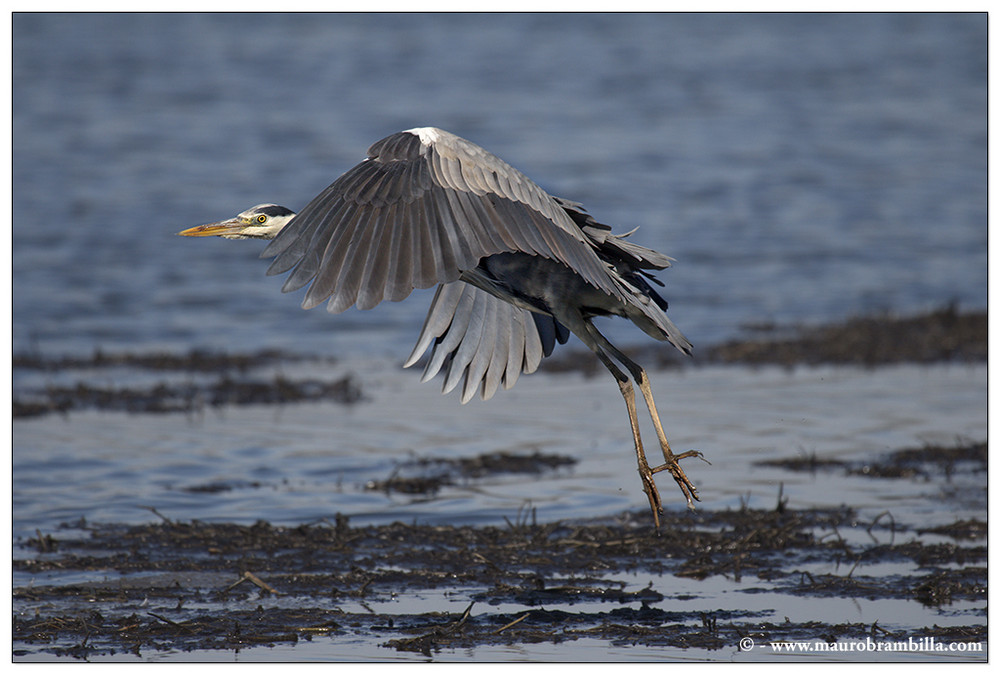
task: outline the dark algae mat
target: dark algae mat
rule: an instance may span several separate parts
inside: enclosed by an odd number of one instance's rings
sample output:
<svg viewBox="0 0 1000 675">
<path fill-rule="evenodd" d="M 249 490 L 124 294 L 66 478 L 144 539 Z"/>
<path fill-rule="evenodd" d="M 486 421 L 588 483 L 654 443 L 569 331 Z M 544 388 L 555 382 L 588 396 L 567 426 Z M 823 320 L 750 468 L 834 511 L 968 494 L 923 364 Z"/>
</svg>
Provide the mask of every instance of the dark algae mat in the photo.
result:
<svg viewBox="0 0 1000 675">
<path fill-rule="evenodd" d="M 668 511 L 658 533 L 648 513 L 637 512 L 599 521 L 537 523 L 530 508 L 511 516 L 503 526 L 458 526 L 405 523 L 355 527 L 346 516 L 294 526 L 173 521 L 157 511 L 154 524 L 134 525 L 76 522 L 16 543 L 15 571 L 32 575 L 33 581 L 14 587 L 14 657 L 37 654 L 78 658 L 140 656 L 158 651 L 231 650 L 322 640 L 336 653 L 337 643 L 375 642 L 381 649 L 432 656 L 442 651 L 494 645 L 558 643 L 589 638 L 612 644 L 719 650 L 789 641 L 901 641 L 931 637 L 939 643 L 986 644 L 986 609 L 960 626 L 900 626 L 889 624 L 775 621 L 773 612 L 727 607 L 695 612 L 672 609 L 680 601 L 702 593 L 702 585 L 720 579 L 740 583 L 741 593 L 814 599 L 818 603 L 834 598 L 907 600 L 928 608 L 946 609 L 955 602 L 984 600 L 987 589 L 986 522 L 968 520 L 922 531 L 895 522 L 890 511 L 864 519 L 847 506 L 828 510 L 790 508 L 779 492 L 772 510 Z M 954 470 L 986 471 L 986 444 L 965 447 L 906 449 L 881 457 L 872 480 L 890 480 L 924 473 L 933 478 Z M 462 598 L 462 609 L 412 613 L 384 610 L 398 597 Z M 511 458 L 511 468 L 499 457 L 454 463 L 454 475 L 481 475 L 484 465 L 495 470 L 523 470 L 532 463 L 529 456 Z M 815 466 L 798 460 L 791 471 L 856 471 L 852 465 Z M 434 462 L 435 476 L 448 475 L 448 465 Z M 552 458 L 534 457 L 538 466 L 552 464 Z M 818 563 L 836 571 L 813 572 Z"/>
</svg>

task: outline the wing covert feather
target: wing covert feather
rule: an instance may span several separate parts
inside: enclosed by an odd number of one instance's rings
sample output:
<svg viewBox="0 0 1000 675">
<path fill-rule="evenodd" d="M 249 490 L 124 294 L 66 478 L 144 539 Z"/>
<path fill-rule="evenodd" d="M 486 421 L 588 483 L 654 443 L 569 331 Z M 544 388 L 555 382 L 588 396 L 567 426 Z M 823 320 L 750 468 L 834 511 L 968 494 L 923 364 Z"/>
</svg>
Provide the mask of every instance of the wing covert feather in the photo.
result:
<svg viewBox="0 0 1000 675">
<path fill-rule="evenodd" d="M 267 246 L 262 255 L 275 258 L 267 273 L 278 274 L 293 270 L 283 290 L 294 290 L 312 282 L 302 305 L 309 308 L 329 299 L 329 311 L 338 312 L 356 304 L 369 309 L 385 299 L 402 300 L 412 290 L 455 281 L 463 271 L 475 267 L 482 258 L 502 252 L 518 251 L 554 259 L 577 271 L 589 283 L 613 296 L 623 294 L 595 252 L 593 243 L 554 198 L 505 162 L 472 143 L 441 130 L 424 128 L 394 134 L 370 146 L 367 159 L 342 175 L 311 202 Z M 398 265 L 399 270 L 364 270 L 365 265 Z"/>
</svg>

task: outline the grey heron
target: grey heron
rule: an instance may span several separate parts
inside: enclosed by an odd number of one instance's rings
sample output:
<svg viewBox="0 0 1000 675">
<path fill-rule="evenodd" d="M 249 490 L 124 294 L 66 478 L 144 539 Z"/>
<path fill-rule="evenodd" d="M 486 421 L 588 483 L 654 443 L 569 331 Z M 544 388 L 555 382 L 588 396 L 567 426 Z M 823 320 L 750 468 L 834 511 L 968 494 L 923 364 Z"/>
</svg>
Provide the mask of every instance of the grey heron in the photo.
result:
<svg viewBox="0 0 1000 675">
<path fill-rule="evenodd" d="M 301 306 L 307 309 L 326 301 L 330 312 L 338 313 L 352 306 L 368 310 L 384 300 L 401 301 L 415 289 L 438 286 L 416 346 L 404 366 L 413 366 L 430 347 L 423 382 L 445 369 L 444 393 L 463 383 L 463 404 L 479 392 L 483 400 L 491 398 L 501 384 L 511 388 L 521 372 L 529 373 L 572 333 L 591 349 L 616 379 L 628 411 L 640 478 L 658 529 L 662 503 L 653 475 L 666 470 L 674 479 L 691 509 L 699 494 L 680 465 L 680 460 L 702 455 L 695 450 L 674 455 L 663 430 L 645 370 L 607 340 L 591 322 L 595 316 L 624 316 L 649 335 L 690 355 L 692 346 L 666 315 L 667 303 L 649 282 L 659 283 L 649 271 L 666 269 L 673 259 L 627 240 L 631 233 L 615 234 L 588 214 L 579 203 L 552 196 L 507 163 L 473 143 L 438 128 L 424 127 L 392 134 L 369 147 L 366 159 L 336 180 L 298 213 L 274 204 L 260 204 L 231 219 L 184 230 L 180 235 L 270 239 L 260 257 L 274 257 L 267 274 L 290 273 L 281 290 L 289 292 L 310 284 Z M 651 468 L 643 448 L 632 381 L 638 386 L 650 415 L 665 462 Z"/>
</svg>

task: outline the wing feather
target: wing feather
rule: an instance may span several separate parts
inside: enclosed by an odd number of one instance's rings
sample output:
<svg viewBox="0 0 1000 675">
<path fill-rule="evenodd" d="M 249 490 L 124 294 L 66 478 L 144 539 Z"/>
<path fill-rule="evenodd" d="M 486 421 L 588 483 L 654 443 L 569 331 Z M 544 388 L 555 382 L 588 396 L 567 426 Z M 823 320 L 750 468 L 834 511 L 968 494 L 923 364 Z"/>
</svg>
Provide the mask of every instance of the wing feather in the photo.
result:
<svg viewBox="0 0 1000 675">
<path fill-rule="evenodd" d="M 444 268 L 440 258 L 440 254 L 435 245 L 436 235 L 432 234 L 431 229 L 424 212 L 426 205 L 422 199 L 416 206 L 420 208 L 410 211 L 412 220 L 413 242 L 412 256 L 414 261 L 413 272 L 410 284 L 416 288 L 420 288 L 421 280 L 436 274 L 436 270 Z"/>
<path fill-rule="evenodd" d="M 474 294 L 462 293 L 459 299 L 447 330 L 435 344 L 434 350 L 422 376 L 422 381 L 426 381 L 433 377 L 441 368 L 446 359 L 450 359 L 466 337 L 473 311 L 475 298 Z"/>
<path fill-rule="evenodd" d="M 494 315 L 488 334 L 491 339 L 491 351 L 489 360 L 480 359 L 477 354 L 477 368 L 481 368 L 480 375 L 472 380 L 477 385 L 481 379 L 480 393 L 483 400 L 489 400 L 496 392 L 502 380 L 504 372 L 508 365 L 510 359 L 509 354 L 514 351 L 513 327 L 518 323 L 511 315 L 516 308 L 506 303 L 502 304 L 494 303 Z"/>
<path fill-rule="evenodd" d="M 389 261 L 392 253 L 393 239 L 399 239 L 398 231 L 393 228 L 394 221 L 397 216 L 397 204 L 393 203 L 384 208 L 379 215 L 378 228 L 373 232 L 371 244 L 358 288 L 357 305 L 360 310 L 372 309 L 384 299 L 390 270 Z"/>
<path fill-rule="evenodd" d="M 453 390 L 459 383 L 473 357 L 480 347 L 483 336 L 488 303 L 483 301 L 477 294 L 471 294 L 472 304 L 467 320 L 465 334 L 451 355 L 452 361 L 447 374 L 442 391 L 446 394 Z"/>
<path fill-rule="evenodd" d="M 416 345 L 403 366 L 408 367 L 413 366 L 430 346 L 432 342 L 443 335 L 452 323 L 453 317 L 466 285 L 460 282 L 441 285 L 437 288 Z"/>
<path fill-rule="evenodd" d="M 324 280 L 338 274 L 347 247 L 338 245 L 344 240 L 349 241 L 354 232 L 355 226 L 361 214 L 355 204 L 344 204 L 343 209 L 335 214 L 339 219 L 339 227 L 318 229 L 310 242 L 311 246 L 298 264 L 287 278 L 281 290 L 286 292 L 300 288 L 313 281 L 313 287 L 318 289 L 330 283 Z"/>
<path fill-rule="evenodd" d="M 417 234 L 411 218 L 411 213 L 409 209 L 404 208 L 399 211 L 400 224 L 396 231 L 396 236 L 391 243 L 391 255 L 387 264 L 389 268 L 389 278 L 387 282 L 386 297 L 391 301 L 399 301 L 408 296 L 414 287 L 412 279 L 415 259 L 412 255 L 413 245 L 413 238 Z"/>
<path fill-rule="evenodd" d="M 340 200 L 335 206 L 335 210 L 331 213 L 331 217 L 336 217 L 346 225 L 338 228 L 326 228 L 318 229 L 310 240 L 306 249 L 299 262 L 292 272 L 286 279 L 282 288 L 286 292 L 296 290 L 308 284 L 315 276 L 317 271 L 331 241 L 343 236 L 351 231 L 348 228 L 352 220 L 356 207 L 352 204 L 347 204 Z"/>
<path fill-rule="evenodd" d="M 501 373 L 504 387 L 508 390 L 515 383 L 525 362 L 527 348 L 526 341 L 525 320 L 531 320 L 523 310 L 513 313 L 513 320 L 509 323 L 510 331 L 507 359 L 503 373 Z M 484 388 L 484 397 L 487 397 L 487 392 Z M 519 309 L 512 306 L 512 309 Z"/>
<path fill-rule="evenodd" d="M 535 319 L 541 316 L 506 302 L 473 285 L 461 281 L 438 286 L 416 345 L 403 366 L 409 367 L 417 363 L 428 349 L 433 349 L 421 378 L 425 382 L 445 370 L 443 390 L 446 394 L 464 380 L 462 401 L 466 403 L 478 390 L 484 400 L 492 398 L 501 382 L 506 390 L 513 386 L 521 372 L 530 373 L 536 370 L 544 354 Z"/>
<path fill-rule="evenodd" d="M 382 213 L 381 208 L 363 212 L 345 255 L 344 263 L 340 266 L 336 281 L 332 282 L 333 293 L 329 294 L 315 283 L 311 286 L 304 299 L 303 306 L 315 306 L 329 297 L 328 310 L 335 313 L 342 311 L 355 304 L 360 289 L 361 279 L 365 272 L 365 264 L 358 264 L 358 261 L 365 261 L 372 244 L 372 240 L 382 221 Z"/>
<path fill-rule="evenodd" d="M 478 342 L 471 340 L 468 334 L 454 357 L 460 368 L 465 371 L 464 385 L 461 398 L 463 404 L 468 402 L 480 388 L 483 377 L 493 356 L 493 337 L 492 330 L 496 322 L 496 303 L 489 302 L 482 296 L 477 296 L 479 311 L 476 316 Z"/>
<path fill-rule="evenodd" d="M 438 272 L 461 272 L 459 251 L 456 251 L 458 233 L 453 223 L 450 207 L 447 202 L 447 192 L 442 192 L 443 200 L 433 198 L 420 200 L 424 207 L 423 215 L 425 219 L 424 224 L 429 234 L 428 241 L 431 249 L 423 251 L 423 255 L 434 261 L 431 271 L 435 276 L 435 281 L 445 281 L 454 279 L 436 279 Z"/>
<path fill-rule="evenodd" d="M 592 242 L 556 200 L 514 168 L 470 142 L 441 130 L 424 128 L 394 134 L 372 145 L 368 158 L 344 174 L 307 205 L 264 250 L 263 257 L 275 257 L 268 274 L 292 272 L 284 290 L 292 290 L 312 282 L 303 304 L 309 308 L 329 298 L 329 311 L 341 311 L 361 300 L 366 308 L 384 299 L 401 300 L 412 290 L 457 280 L 462 271 L 475 267 L 483 257 L 503 252 L 518 251 L 554 259 L 572 268 L 595 287 L 624 299 L 624 294 L 599 258 Z M 392 271 L 353 269 L 372 263 L 395 265 Z M 407 253 L 415 257 L 407 264 L 401 264 Z M 384 248 L 392 252 L 399 241 L 398 252 L 384 255 Z"/>
</svg>

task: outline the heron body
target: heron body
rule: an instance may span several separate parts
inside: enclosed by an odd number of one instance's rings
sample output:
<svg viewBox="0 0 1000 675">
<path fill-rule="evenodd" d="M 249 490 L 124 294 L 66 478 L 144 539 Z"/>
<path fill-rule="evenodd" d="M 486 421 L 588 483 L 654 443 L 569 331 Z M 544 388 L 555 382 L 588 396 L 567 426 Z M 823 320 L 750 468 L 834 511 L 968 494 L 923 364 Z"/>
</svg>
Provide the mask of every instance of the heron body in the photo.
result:
<svg viewBox="0 0 1000 675">
<path fill-rule="evenodd" d="M 430 349 L 423 380 L 445 371 L 444 393 L 462 385 L 463 404 L 478 392 L 485 401 L 502 385 L 511 388 L 521 372 L 532 373 L 557 344 L 575 333 L 598 357 L 617 380 L 628 410 L 640 475 L 657 525 L 662 506 L 653 476 L 662 470 L 672 474 L 691 507 L 698 492 L 679 465 L 679 460 L 700 454 L 692 450 L 675 456 L 664 435 L 645 371 L 611 344 L 591 323 L 594 316 L 621 316 L 652 336 L 690 354 L 691 345 L 666 315 L 667 304 L 651 284 L 660 284 L 649 272 L 667 268 L 671 258 L 636 244 L 595 220 L 577 203 L 549 195 L 522 173 L 473 143 L 442 130 L 428 127 L 396 133 L 370 146 L 367 158 L 331 184 L 298 213 L 272 204 L 258 205 L 229 220 L 184 230 L 181 235 L 268 239 L 261 257 L 274 257 L 267 274 L 289 273 L 281 290 L 290 291 L 309 285 L 302 304 L 307 309 L 326 301 L 332 313 L 354 306 L 368 310 L 384 300 L 401 301 L 415 289 L 438 286 L 418 341 L 405 366 L 413 365 Z M 638 385 L 651 416 L 664 459 L 664 464 L 650 468 L 642 445 L 632 382 Z"/>
</svg>

